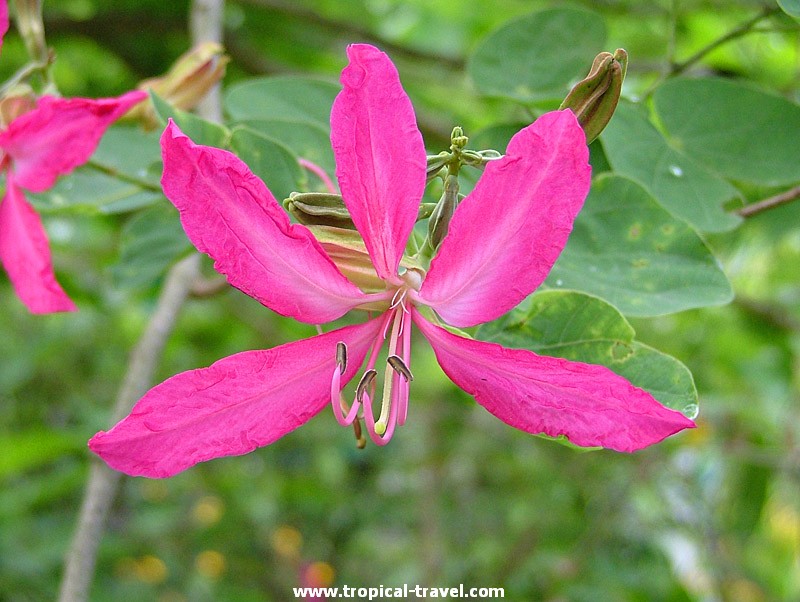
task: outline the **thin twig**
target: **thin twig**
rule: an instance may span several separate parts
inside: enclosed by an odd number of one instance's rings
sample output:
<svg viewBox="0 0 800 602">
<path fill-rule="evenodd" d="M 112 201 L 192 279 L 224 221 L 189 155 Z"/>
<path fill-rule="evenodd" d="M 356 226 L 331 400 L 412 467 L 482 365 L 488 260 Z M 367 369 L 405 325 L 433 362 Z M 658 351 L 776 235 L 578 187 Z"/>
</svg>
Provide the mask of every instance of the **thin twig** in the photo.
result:
<svg viewBox="0 0 800 602">
<path fill-rule="evenodd" d="M 742 217 L 747 218 L 791 202 L 800 198 L 800 185 L 784 192 L 754 203 L 752 203 L 738 209 L 736 213 Z"/>
<path fill-rule="evenodd" d="M 675 63 L 671 63 L 668 68 L 647 90 L 644 94 L 645 98 L 649 96 L 666 80 L 672 77 L 679 75 L 687 70 L 717 48 L 735 39 L 756 31 L 755 26 L 761 21 L 780 11 L 780 8 L 776 6 L 773 7 L 767 6 L 755 16 L 721 36 L 699 50 L 694 54 L 683 61 Z"/>
<path fill-rule="evenodd" d="M 169 272 L 155 310 L 130 359 L 127 373 L 118 395 L 111 423 L 115 423 L 129 413 L 133 405 L 148 389 L 165 344 L 173 328 L 179 313 L 199 276 L 200 255 L 193 254 L 174 265 Z M 97 553 L 109 510 L 119 487 L 121 475 L 95 458 L 92 464 L 76 530 L 69 549 L 59 595 L 58 602 L 86 602 L 94 575 Z M 193 42 L 221 40 L 223 0 L 194 0 L 190 17 Z M 197 109 L 204 118 L 219 121 L 221 114 L 220 96 L 218 91 Z"/>
<path fill-rule="evenodd" d="M 669 71 L 670 76 L 678 75 L 701 60 L 712 51 L 730 41 L 748 34 L 752 32 L 755 25 L 764 19 L 780 11 L 780 7 L 775 6 L 765 7 L 759 14 L 730 31 L 701 49 L 684 61 L 672 65 Z"/>
</svg>

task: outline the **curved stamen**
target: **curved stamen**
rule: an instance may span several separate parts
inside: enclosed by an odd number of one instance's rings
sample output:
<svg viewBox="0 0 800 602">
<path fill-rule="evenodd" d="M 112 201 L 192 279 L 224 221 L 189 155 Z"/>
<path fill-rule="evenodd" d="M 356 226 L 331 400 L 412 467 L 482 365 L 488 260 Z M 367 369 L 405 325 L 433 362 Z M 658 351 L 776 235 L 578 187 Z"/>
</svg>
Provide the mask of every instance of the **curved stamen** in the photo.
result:
<svg viewBox="0 0 800 602">
<path fill-rule="evenodd" d="M 398 397 L 399 402 L 398 413 L 398 425 L 403 426 L 406 421 L 408 410 L 409 393 L 410 385 L 408 380 L 399 382 L 400 390 Z M 410 374 L 411 346 L 411 324 L 409 324 L 403 331 L 401 344 L 403 361 Z"/>
<path fill-rule="evenodd" d="M 407 287 L 401 287 L 396 290 L 394 294 L 390 303 L 390 309 L 395 309 L 398 305 L 402 305 L 404 311 L 406 311 L 405 307 L 404 302 L 405 297 L 408 291 Z"/>
<path fill-rule="evenodd" d="M 387 444 L 393 435 L 395 427 L 397 423 L 396 418 L 397 404 L 392 404 L 387 428 L 383 434 L 378 434 L 375 427 L 376 423 L 374 419 L 374 415 L 372 411 L 370 395 L 365 393 L 363 397 L 364 419 L 365 425 L 371 440 L 378 446 L 383 446 Z"/>
<path fill-rule="evenodd" d="M 331 381 L 331 404 L 335 418 L 340 425 L 345 426 L 352 424 L 356 417 L 360 406 L 356 400 L 349 408 L 341 393 L 341 378 L 343 371 L 338 364 L 334 369 Z"/>
</svg>

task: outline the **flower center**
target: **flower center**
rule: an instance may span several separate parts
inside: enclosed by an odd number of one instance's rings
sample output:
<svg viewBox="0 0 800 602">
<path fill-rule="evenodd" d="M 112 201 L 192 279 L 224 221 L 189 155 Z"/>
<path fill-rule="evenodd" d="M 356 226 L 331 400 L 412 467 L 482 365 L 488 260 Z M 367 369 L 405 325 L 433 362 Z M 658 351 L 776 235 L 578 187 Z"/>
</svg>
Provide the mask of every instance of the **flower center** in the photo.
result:
<svg viewBox="0 0 800 602">
<path fill-rule="evenodd" d="M 405 424 L 408 410 L 409 384 L 414 378 L 410 370 L 410 356 L 411 334 L 410 313 L 407 307 L 409 290 L 416 290 L 421 284 L 423 276 L 415 270 L 408 270 L 400 277 L 407 283 L 396 290 L 389 307 L 383 315 L 382 326 L 369 352 L 366 368 L 357 386 L 353 402 L 349 406 L 342 396 L 341 376 L 345 373 L 347 362 L 347 346 L 341 341 L 337 346 L 336 363 L 331 382 L 331 403 L 336 420 L 343 426 L 353 425 L 359 447 L 364 448 L 367 439 L 362 434 L 360 422 L 363 418 L 368 435 L 374 443 L 381 446 L 387 444 L 392 437 L 396 426 Z M 376 379 L 379 373 L 375 368 L 382 349 L 388 337 L 388 346 L 384 369 L 380 411 L 376 420 L 371 403 L 376 396 Z"/>
</svg>

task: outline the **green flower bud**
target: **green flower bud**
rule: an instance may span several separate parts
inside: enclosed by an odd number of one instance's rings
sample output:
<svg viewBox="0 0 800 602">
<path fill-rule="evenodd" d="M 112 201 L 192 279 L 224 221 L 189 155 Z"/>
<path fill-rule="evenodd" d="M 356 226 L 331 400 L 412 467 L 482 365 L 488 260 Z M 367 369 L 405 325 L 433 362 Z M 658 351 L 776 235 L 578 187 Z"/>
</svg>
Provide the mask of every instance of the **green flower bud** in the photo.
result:
<svg viewBox="0 0 800 602">
<path fill-rule="evenodd" d="M 445 180 L 443 193 L 439 201 L 429 219 L 428 226 L 428 243 L 434 252 L 438 248 L 448 231 L 449 225 L 459 201 L 459 187 L 457 175 L 452 174 L 448 174 Z"/>
<path fill-rule="evenodd" d="M 574 112 L 585 132 L 588 143 L 592 141 L 599 135 L 609 122 L 617 106 L 627 67 L 627 52 L 623 49 L 617 49 L 614 54 L 603 52 L 597 55 L 587 77 L 574 86 L 560 106 L 561 109 L 568 108 Z"/>
<path fill-rule="evenodd" d="M 305 193 L 294 192 L 283 203 L 287 211 L 300 223 L 308 226 L 313 225 L 320 225 L 355 230 L 355 226 L 343 201 L 341 195 L 336 194 L 315 192 Z"/>
</svg>

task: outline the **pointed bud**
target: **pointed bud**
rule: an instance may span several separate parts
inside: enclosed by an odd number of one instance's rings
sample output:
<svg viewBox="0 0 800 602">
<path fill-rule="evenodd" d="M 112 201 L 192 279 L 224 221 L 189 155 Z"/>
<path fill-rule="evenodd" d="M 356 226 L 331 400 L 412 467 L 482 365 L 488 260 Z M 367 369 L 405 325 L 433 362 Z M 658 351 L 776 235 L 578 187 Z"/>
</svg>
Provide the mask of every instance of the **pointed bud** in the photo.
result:
<svg viewBox="0 0 800 602">
<path fill-rule="evenodd" d="M 191 110 L 223 76 L 229 59 L 220 44 L 213 42 L 204 42 L 180 56 L 165 75 L 142 81 L 136 88 L 143 90 L 151 90 L 175 107 L 184 110 Z M 137 104 L 125 117 L 142 121 L 146 128 L 155 127 L 157 123 L 152 105 L 148 103 Z"/>
<path fill-rule="evenodd" d="M 623 49 L 617 49 L 614 54 L 603 52 L 597 55 L 587 77 L 575 85 L 561 104 L 560 109 L 568 108 L 572 110 L 585 132 L 588 143 L 594 140 L 607 125 L 616 109 L 627 67 L 627 52 Z"/>
<path fill-rule="evenodd" d="M 286 210 L 300 223 L 306 225 L 318 225 L 355 230 L 355 226 L 343 201 L 341 195 L 329 193 L 314 192 L 304 193 L 293 192 L 288 199 L 284 200 L 283 204 Z"/>
<path fill-rule="evenodd" d="M 459 197 L 458 192 L 459 190 L 458 175 L 448 174 L 445 180 L 443 193 L 428 221 L 428 243 L 433 251 L 436 251 L 447 233 L 449 225 L 458 204 Z"/>
<path fill-rule="evenodd" d="M 0 101 L 0 128 L 6 128 L 13 121 L 22 115 L 32 110 L 36 107 L 36 96 L 33 90 L 26 84 L 18 84 L 5 94 Z"/>
</svg>

